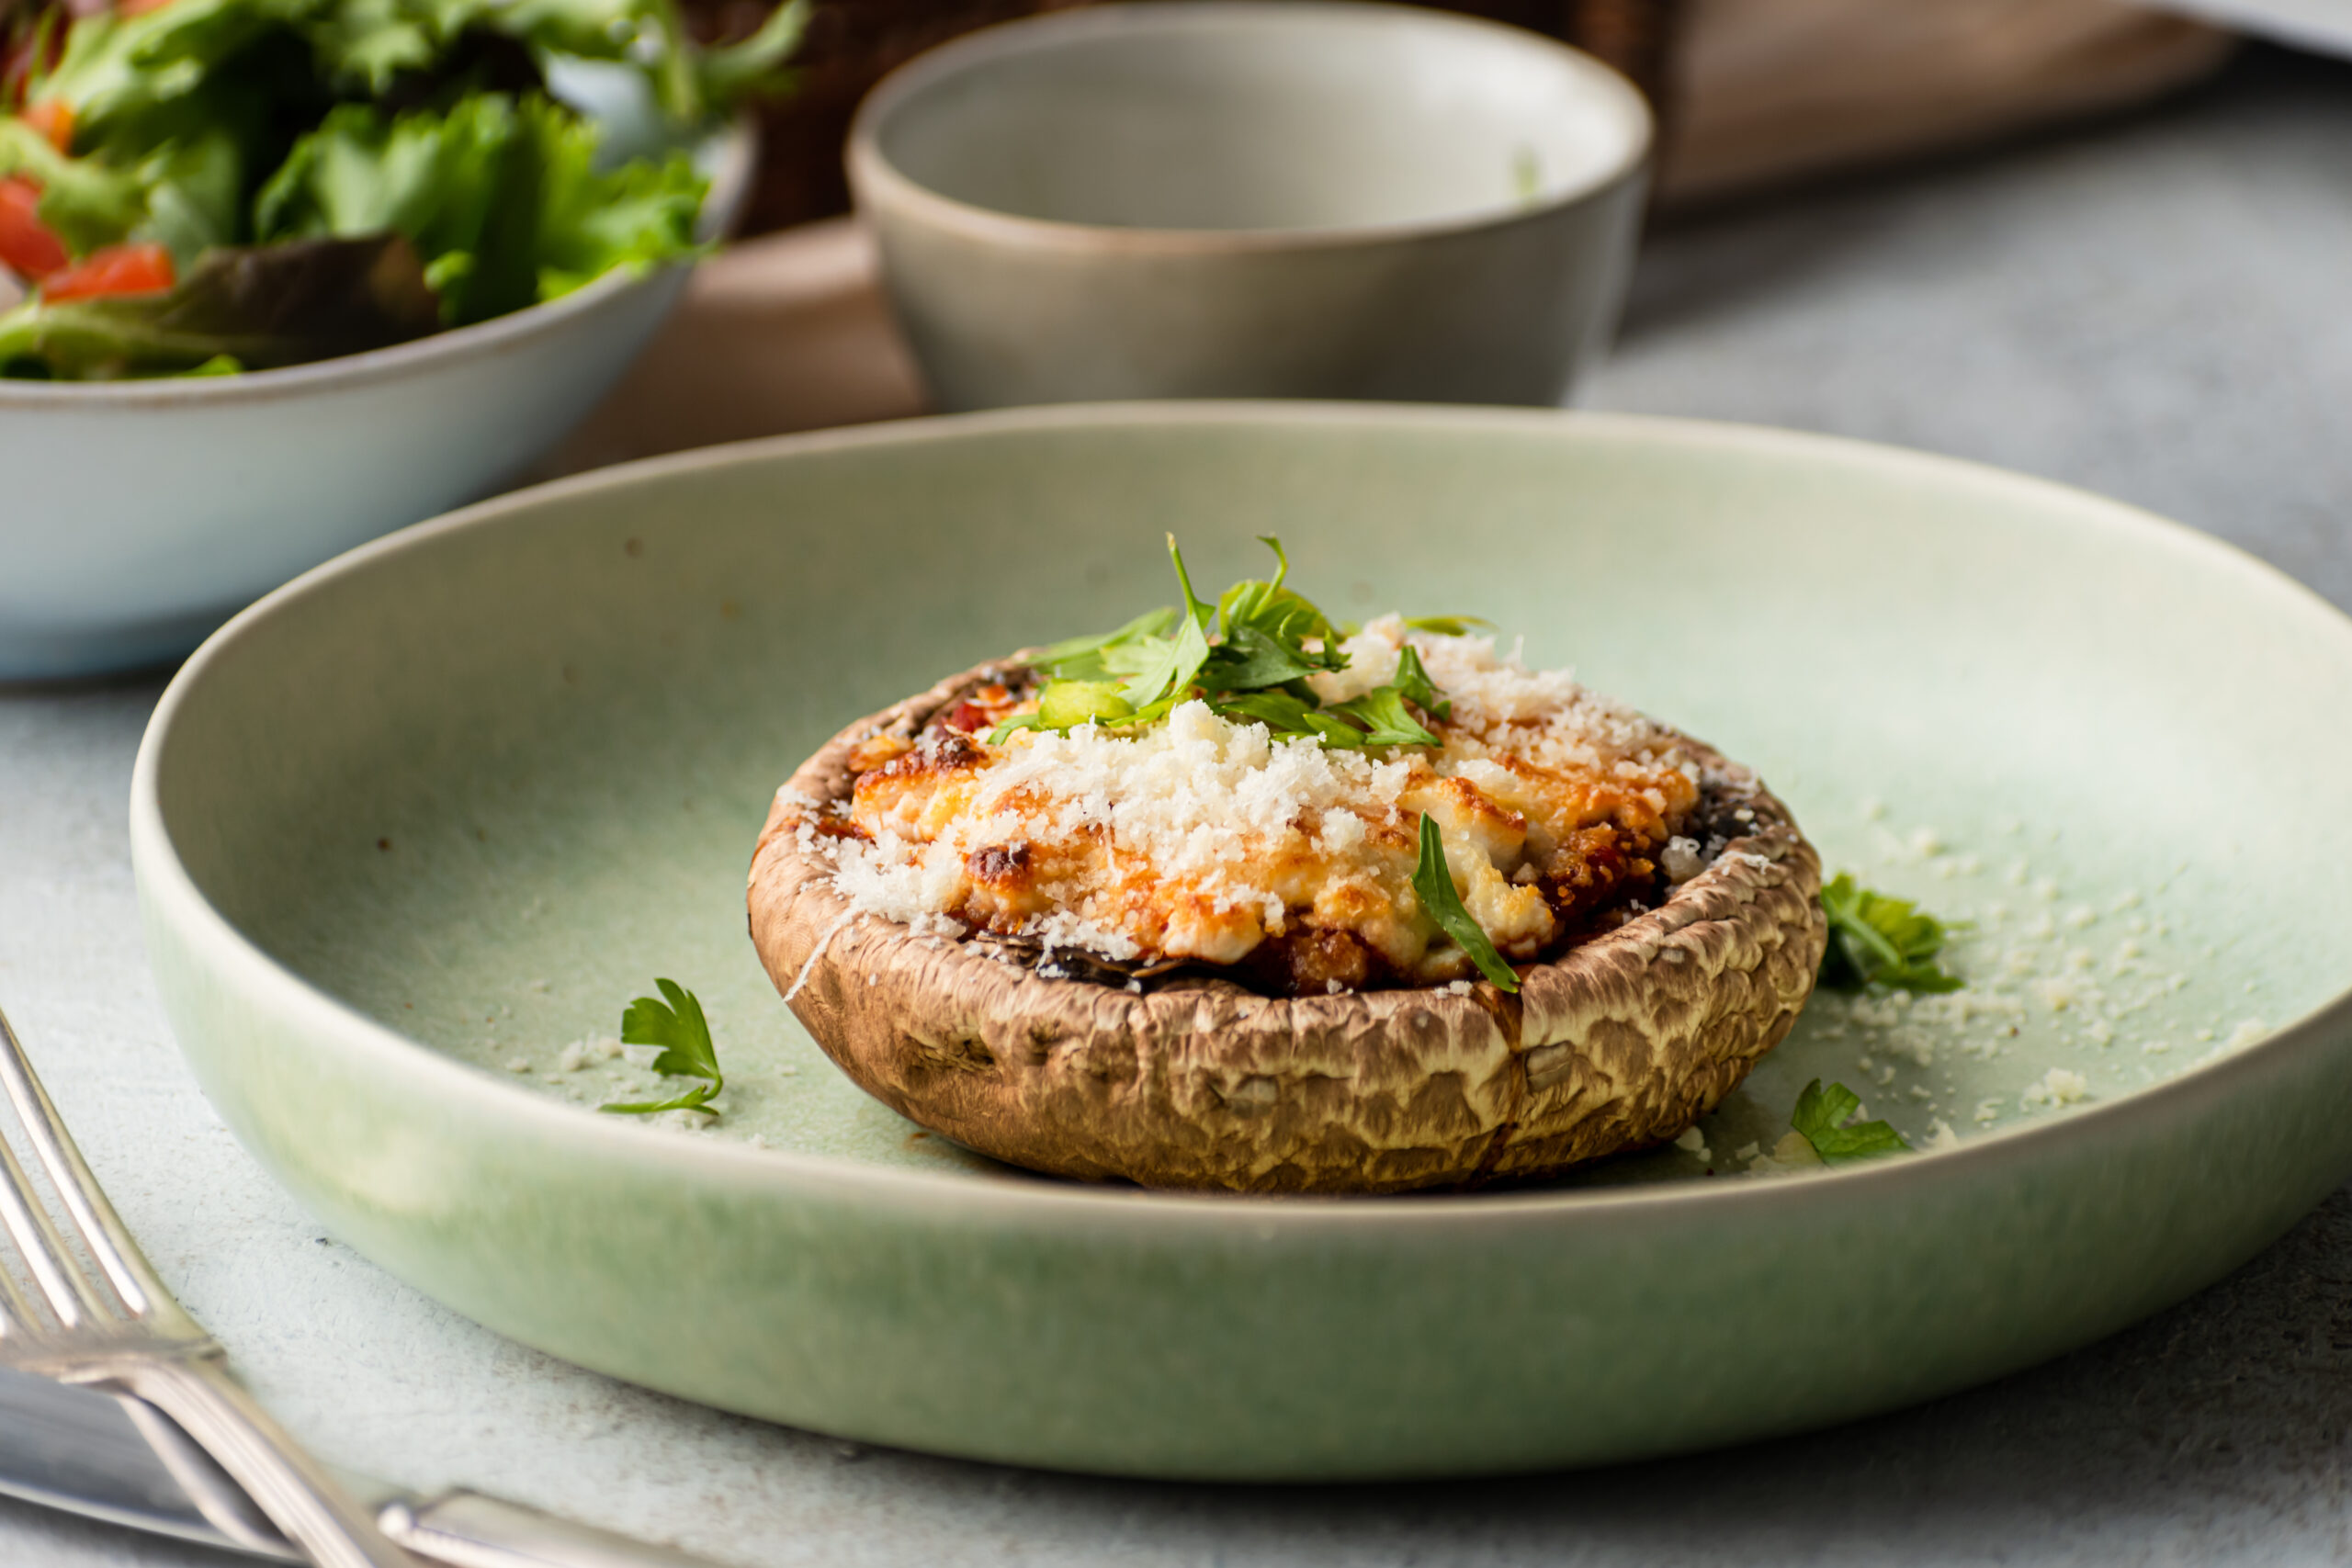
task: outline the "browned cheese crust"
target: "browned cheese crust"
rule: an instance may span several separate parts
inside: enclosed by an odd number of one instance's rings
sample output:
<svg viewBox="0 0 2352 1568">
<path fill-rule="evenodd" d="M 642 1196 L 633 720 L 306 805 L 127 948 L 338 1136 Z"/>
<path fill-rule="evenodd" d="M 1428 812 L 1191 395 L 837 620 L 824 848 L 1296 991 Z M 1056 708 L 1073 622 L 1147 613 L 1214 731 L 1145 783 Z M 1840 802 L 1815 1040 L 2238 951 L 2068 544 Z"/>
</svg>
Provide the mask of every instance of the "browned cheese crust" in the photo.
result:
<svg viewBox="0 0 2352 1568">
<path fill-rule="evenodd" d="M 1715 1106 L 1791 1029 L 1815 982 L 1826 942 L 1818 857 L 1777 799 L 1758 786 L 1740 799 L 1754 825 L 1660 906 L 1545 963 L 1522 966 L 1517 997 L 1481 981 L 1465 996 L 1441 987 L 1272 998 L 1217 977 L 1172 977 L 1140 994 L 1113 985 L 1042 977 L 991 943 L 955 942 L 851 908 L 827 863 L 802 851 L 793 797 L 829 803 L 851 794 L 853 747 L 879 729 L 910 735 L 964 693 L 1022 670 L 1019 659 L 983 665 L 844 729 L 794 774 L 771 813 L 750 871 L 750 931 L 770 976 L 819 1044 L 863 1089 L 910 1119 L 983 1154 L 1027 1168 L 1085 1180 L 1125 1179 L 1150 1188 L 1372 1194 L 1499 1179 L 1532 1179 L 1673 1137 Z"/>
</svg>

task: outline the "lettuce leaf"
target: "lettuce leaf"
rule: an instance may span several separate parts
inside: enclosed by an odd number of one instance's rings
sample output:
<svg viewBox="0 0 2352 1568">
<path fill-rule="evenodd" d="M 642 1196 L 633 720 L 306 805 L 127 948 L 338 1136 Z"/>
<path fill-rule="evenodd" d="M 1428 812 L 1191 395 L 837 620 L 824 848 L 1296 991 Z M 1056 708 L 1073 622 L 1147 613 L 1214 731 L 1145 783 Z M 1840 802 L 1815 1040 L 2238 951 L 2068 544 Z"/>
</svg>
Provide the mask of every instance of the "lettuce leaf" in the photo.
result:
<svg viewBox="0 0 2352 1568">
<path fill-rule="evenodd" d="M 537 301 L 537 251 L 546 122 L 563 114 L 548 100 L 484 94 L 462 101 L 444 114 L 423 110 L 392 118 L 366 104 L 340 106 L 301 141 L 256 198 L 254 224 L 260 243 L 399 233 L 413 243 L 440 299 L 444 324 L 463 326 Z"/>
<path fill-rule="evenodd" d="M 684 154 L 632 162 L 606 174 L 594 169 L 597 130 L 545 97 L 483 94 L 461 101 L 444 114 L 424 109 L 393 118 L 370 106 L 342 105 L 300 143 L 255 203 L 255 228 L 262 242 L 400 232 L 415 244 L 448 325 L 464 325 L 560 295 L 616 267 L 643 268 L 695 254 L 693 229 L 707 185 Z"/>
<path fill-rule="evenodd" d="M 39 218 L 76 254 L 120 240 L 146 216 L 145 194 L 138 179 L 128 173 L 60 153 L 31 126 L 12 118 L 0 118 L 0 177 L 23 176 L 42 188 Z"/>
<path fill-rule="evenodd" d="M 673 152 L 662 159 L 639 159 L 605 172 L 595 167 L 596 130 L 580 121 L 555 120 L 542 128 L 544 164 L 537 248 L 536 283 L 539 300 L 553 299 L 616 269 L 639 272 L 698 254 L 695 226 L 708 186 L 684 152 Z"/>
<path fill-rule="evenodd" d="M 105 8 L 74 18 L 63 0 L 20 0 L 11 44 L 63 35 L 55 62 L 26 72 L 22 101 L 70 107 L 74 146 L 62 153 L 29 123 L 0 112 L 0 177 L 21 175 L 40 187 L 40 217 L 77 257 L 123 241 L 160 241 L 192 284 L 211 252 L 293 243 L 404 241 L 447 327 L 472 323 L 560 296 L 616 269 L 638 272 L 699 254 L 694 232 L 708 186 L 684 148 L 733 105 L 785 81 L 780 63 L 805 28 L 808 0 L 793 0 L 741 42 L 702 51 L 686 39 L 674 0 L 176 0 L 129 17 Z M 336 333 L 261 332 L 269 352 L 191 354 L 209 337 L 243 335 L 249 301 L 219 331 L 221 278 L 252 275 L 250 257 L 230 258 L 190 296 L 24 307 L 5 318 L 11 374 L 142 374 L 209 361 L 281 365 L 291 343 L 325 344 Z M 612 134 L 548 91 L 549 73 L 567 61 L 598 62 L 639 109 Z M 187 326 L 190 301 L 207 301 L 202 330 Z M 298 274 L 337 251 L 292 257 Z"/>
<path fill-rule="evenodd" d="M 128 18 L 106 10 L 74 21 L 56 66 L 34 86 L 32 98 L 62 101 L 73 108 L 76 151 L 140 155 L 188 132 L 203 120 L 183 112 L 191 98 L 211 114 L 242 101 L 260 109 L 276 106 L 251 103 L 255 96 L 284 97 L 322 110 L 330 100 L 323 87 L 313 81 L 307 52 L 296 35 L 327 0 L 174 0 Z"/>
<path fill-rule="evenodd" d="M 29 367 L 54 378 L 102 378 L 176 374 L 203 369 L 224 357 L 243 368 L 276 367 L 376 348 L 424 335 L 438 327 L 437 311 L 413 248 L 403 237 L 393 236 L 213 250 L 169 293 L 91 299 L 48 305 L 36 300 L 0 315 L 0 367 Z"/>
</svg>

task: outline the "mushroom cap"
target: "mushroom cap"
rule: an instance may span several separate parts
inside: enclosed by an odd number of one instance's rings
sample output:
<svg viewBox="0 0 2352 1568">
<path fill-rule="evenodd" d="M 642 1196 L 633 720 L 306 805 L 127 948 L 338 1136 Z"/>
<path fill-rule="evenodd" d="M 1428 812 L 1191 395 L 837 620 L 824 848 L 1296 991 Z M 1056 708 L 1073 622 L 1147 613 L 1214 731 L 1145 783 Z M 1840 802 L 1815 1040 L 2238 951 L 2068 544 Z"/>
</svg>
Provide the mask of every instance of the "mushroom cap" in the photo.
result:
<svg viewBox="0 0 2352 1568">
<path fill-rule="evenodd" d="M 1479 981 L 1465 994 L 1429 987 L 1272 998 L 1214 976 L 1184 975 L 1145 988 L 1042 976 L 996 943 L 953 941 L 856 909 L 834 886 L 831 863 L 803 849 L 797 826 L 808 807 L 851 794 L 851 749 L 879 730 L 910 735 L 967 692 L 1026 670 L 1021 655 L 982 665 L 844 729 L 792 775 L 772 809 L 750 870 L 750 931 L 767 972 L 798 1019 L 835 1063 L 866 1091 L 918 1123 L 996 1159 L 1051 1175 L 1172 1189 L 1366 1194 L 1546 1174 L 1674 1137 L 1715 1106 L 1788 1032 L 1811 991 L 1826 941 L 1818 857 L 1776 797 L 1752 783 L 1737 787 L 1753 826 L 1657 908 L 1544 963 L 1522 966 L 1517 996 Z M 1712 774 L 1747 778 L 1703 744 L 1690 743 Z"/>
</svg>

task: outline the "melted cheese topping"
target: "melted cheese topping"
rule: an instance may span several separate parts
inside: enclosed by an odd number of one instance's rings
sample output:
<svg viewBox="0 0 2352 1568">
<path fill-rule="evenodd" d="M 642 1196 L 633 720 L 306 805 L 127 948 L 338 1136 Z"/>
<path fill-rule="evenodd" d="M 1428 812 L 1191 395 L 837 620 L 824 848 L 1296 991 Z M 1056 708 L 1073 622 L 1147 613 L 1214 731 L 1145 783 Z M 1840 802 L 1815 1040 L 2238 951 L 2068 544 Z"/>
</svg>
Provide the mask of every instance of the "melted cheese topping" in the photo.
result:
<svg viewBox="0 0 2352 1568">
<path fill-rule="evenodd" d="M 1457 893 L 1502 955 L 1524 962 L 1623 917 L 1629 898 L 1656 885 L 1658 856 L 1692 853 L 1679 833 L 1697 803 L 1701 773 L 1682 738 L 1577 685 L 1567 672 L 1530 671 L 1483 638 L 1411 634 L 1392 615 L 1346 641 L 1350 667 L 1313 681 L 1327 704 L 1394 681 L 1401 646 L 1409 639 L 1453 714 L 1430 725 L 1442 748 L 1354 752 L 1220 718 L 1200 701 L 1178 706 L 1166 724 L 1131 739 L 1086 725 L 1068 734 L 1018 730 L 1001 747 L 948 728 L 914 742 L 877 736 L 854 761 L 861 770 L 847 811 L 802 822 L 801 843 L 833 858 L 836 886 L 858 908 L 916 926 L 978 928 L 1119 961 L 1247 964 L 1274 988 L 1301 991 L 1453 981 L 1476 971 L 1424 909 L 1412 886 L 1423 813 L 1437 820 Z"/>
</svg>

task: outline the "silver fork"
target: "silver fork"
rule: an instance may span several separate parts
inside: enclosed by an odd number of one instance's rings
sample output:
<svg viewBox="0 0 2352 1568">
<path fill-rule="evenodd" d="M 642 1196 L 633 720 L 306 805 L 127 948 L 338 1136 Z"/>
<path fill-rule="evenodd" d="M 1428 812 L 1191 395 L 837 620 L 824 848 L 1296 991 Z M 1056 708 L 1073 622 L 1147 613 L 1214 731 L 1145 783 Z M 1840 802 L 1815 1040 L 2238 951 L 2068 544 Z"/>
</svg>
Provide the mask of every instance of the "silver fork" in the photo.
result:
<svg viewBox="0 0 2352 1568">
<path fill-rule="evenodd" d="M 16 1269 L 0 1257 L 0 1363 L 68 1382 L 106 1386 L 136 1394 L 170 1416 L 242 1486 L 285 1537 L 322 1568 L 413 1568 L 413 1563 L 227 1372 L 221 1348 L 167 1292 L 88 1170 L 4 1015 L 0 1015 L 0 1080 L 55 1201 L 44 1195 L 7 1141 L 0 1137 L 0 1226 L 14 1244 Z"/>
</svg>

